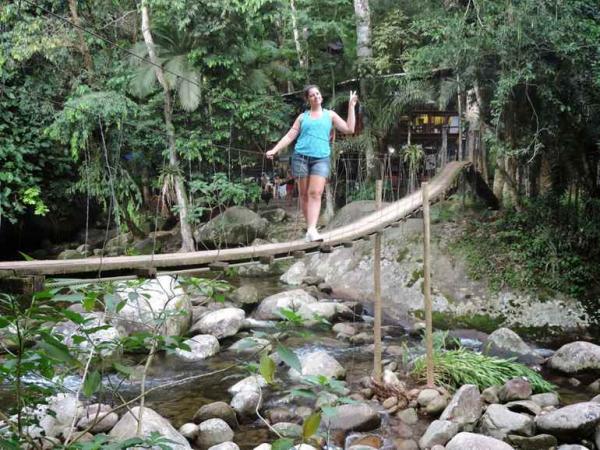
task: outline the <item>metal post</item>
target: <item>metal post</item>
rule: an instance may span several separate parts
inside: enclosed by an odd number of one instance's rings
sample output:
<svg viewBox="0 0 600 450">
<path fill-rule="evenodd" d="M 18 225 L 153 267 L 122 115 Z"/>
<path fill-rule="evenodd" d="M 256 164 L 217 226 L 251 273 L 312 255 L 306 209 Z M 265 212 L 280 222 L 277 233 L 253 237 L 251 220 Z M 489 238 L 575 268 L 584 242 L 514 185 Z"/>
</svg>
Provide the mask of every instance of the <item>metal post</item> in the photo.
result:
<svg viewBox="0 0 600 450">
<path fill-rule="evenodd" d="M 382 351 L 381 342 L 382 338 L 381 333 L 382 311 L 381 298 L 381 232 L 376 232 L 374 240 L 374 258 L 373 263 L 374 285 L 374 372 L 373 370 L 375 381 L 382 382 Z M 383 180 L 376 180 L 376 193 L 375 197 L 376 203 L 376 209 L 380 211 L 382 204 L 382 196 Z"/>
<path fill-rule="evenodd" d="M 424 270 L 424 283 L 423 287 L 424 295 L 424 303 L 426 327 L 426 374 L 427 384 L 430 388 L 434 386 L 433 365 L 433 348 L 432 325 L 432 307 L 430 277 L 430 221 L 429 198 L 429 191 L 428 182 L 423 182 L 422 187 L 423 219 L 424 243 L 423 268 Z"/>
</svg>

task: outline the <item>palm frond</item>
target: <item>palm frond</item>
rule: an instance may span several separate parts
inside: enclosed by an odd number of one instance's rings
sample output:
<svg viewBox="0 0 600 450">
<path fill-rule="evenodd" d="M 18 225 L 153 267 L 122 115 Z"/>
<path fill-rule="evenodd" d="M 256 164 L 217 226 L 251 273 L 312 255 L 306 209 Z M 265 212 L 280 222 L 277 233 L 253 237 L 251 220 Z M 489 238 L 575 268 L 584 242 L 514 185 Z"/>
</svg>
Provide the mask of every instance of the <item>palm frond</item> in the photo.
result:
<svg viewBox="0 0 600 450">
<path fill-rule="evenodd" d="M 199 74 L 196 72 L 185 72 L 185 79 L 180 79 L 178 90 L 178 97 L 181 105 L 184 110 L 190 112 L 196 110 L 200 104 L 201 96 L 201 82 Z"/>
<path fill-rule="evenodd" d="M 263 70 L 259 69 L 254 69 L 249 72 L 247 79 L 247 86 L 252 90 L 258 92 L 264 92 L 271 84 L 270 80 Z"/>
<path fill-rule="evenodd" d="M 141 66 L 136 69 L 132 78 L 129 84 L 129 91 L 135 96 L 139 98 L 143 98 L 151 94 L 155 89 L 157 85 L 157 81 L 153 65 L 146 64 Z"/>
</svg>

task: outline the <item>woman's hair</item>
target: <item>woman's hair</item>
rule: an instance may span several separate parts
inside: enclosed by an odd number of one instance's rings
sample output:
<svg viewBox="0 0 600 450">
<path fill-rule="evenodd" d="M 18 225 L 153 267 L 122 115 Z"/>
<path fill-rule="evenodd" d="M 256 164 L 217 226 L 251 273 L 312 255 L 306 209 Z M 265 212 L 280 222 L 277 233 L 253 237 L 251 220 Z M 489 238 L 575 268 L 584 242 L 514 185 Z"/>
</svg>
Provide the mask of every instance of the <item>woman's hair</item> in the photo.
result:
<svg viewBox="0 0 600 450">
<path fill-rule="evenodd" d="M 319 87 L 317 85 L 311 84 L 310 85 L 306 85 L 303 89 L 303 94 L 305 99 L 308 99 L 309 93 L 310 90 L 314 88 L 320 91 Z"/>
</svg>

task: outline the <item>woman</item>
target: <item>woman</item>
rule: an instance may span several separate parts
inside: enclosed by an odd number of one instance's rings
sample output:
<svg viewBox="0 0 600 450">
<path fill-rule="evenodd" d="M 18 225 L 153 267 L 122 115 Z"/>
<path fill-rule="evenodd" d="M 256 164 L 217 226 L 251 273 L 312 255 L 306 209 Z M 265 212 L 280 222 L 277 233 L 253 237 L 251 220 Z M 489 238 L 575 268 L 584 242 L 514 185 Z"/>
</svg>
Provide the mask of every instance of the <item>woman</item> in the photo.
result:
<svg viewBox="0 0 600 450">
<path fill-rule="evenodd" d="M 319 88 L 313 84 L 304 88 L 304 96 L 308 103 L 310 109 L 297 117 L 292 127 L 282 139 L 270 150 L 266 152 L 266 157 L 271 159 L 281 150 L 286 147 L 298 137 L 292 159 L 292 174 L 298 181 L 298 185 L 301 208 L 307 224 L 306 241 L 315 241 L 323 240 L 316 227 L 321 207 L 321 198 L 325 184 L 330 172 L 330 157 L 331 151 L 329 139 L 332 126 L 344 134 L 350 134 L 354 132 L 355 126 L 355 108 L 358 98 L 354 91 L 350 91 L 347 120 L 345 122 L 336 112 L 322 108 L 322 98 Z"/>
</svg>

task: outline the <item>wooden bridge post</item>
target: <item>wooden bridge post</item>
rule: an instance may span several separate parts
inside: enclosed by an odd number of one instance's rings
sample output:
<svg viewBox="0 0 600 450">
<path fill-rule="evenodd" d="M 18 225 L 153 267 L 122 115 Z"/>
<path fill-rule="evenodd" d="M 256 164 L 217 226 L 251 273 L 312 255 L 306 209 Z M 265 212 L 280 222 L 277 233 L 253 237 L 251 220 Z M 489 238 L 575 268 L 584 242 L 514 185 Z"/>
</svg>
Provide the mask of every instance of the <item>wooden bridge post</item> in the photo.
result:
<svg viewBox="0 0 600 450">
<path fill-rule="evenodd" d="M 429 187 L 427 182 L 423 182 L 422 187 L 423 221 L 424 239 L 424 253 L 423 258 L 424 280 L 423 290 L 424 294 L 424 304 L 426 327 L 426 376 L 427 384 L 430 388 L 434 386 L 433 365 L 433 347 L 432 324 L 432 307 L 430 277 L 430 221 L 429 198 Z"/>
<path fill-rule="evenodd" d="M 381 293 L 381 232 L 375 233 L 374 246 L 373 272 L 374 276 L 374 378 L 379 384 L 382 380 L 382 363 L 381 328 L 382 316 Z M 376 192 L 375 196 L 376 204 L 376 209 L 380 211 L 382 204 L 382 196 L 383 180 L 376 180 Z"/>
</svg>

